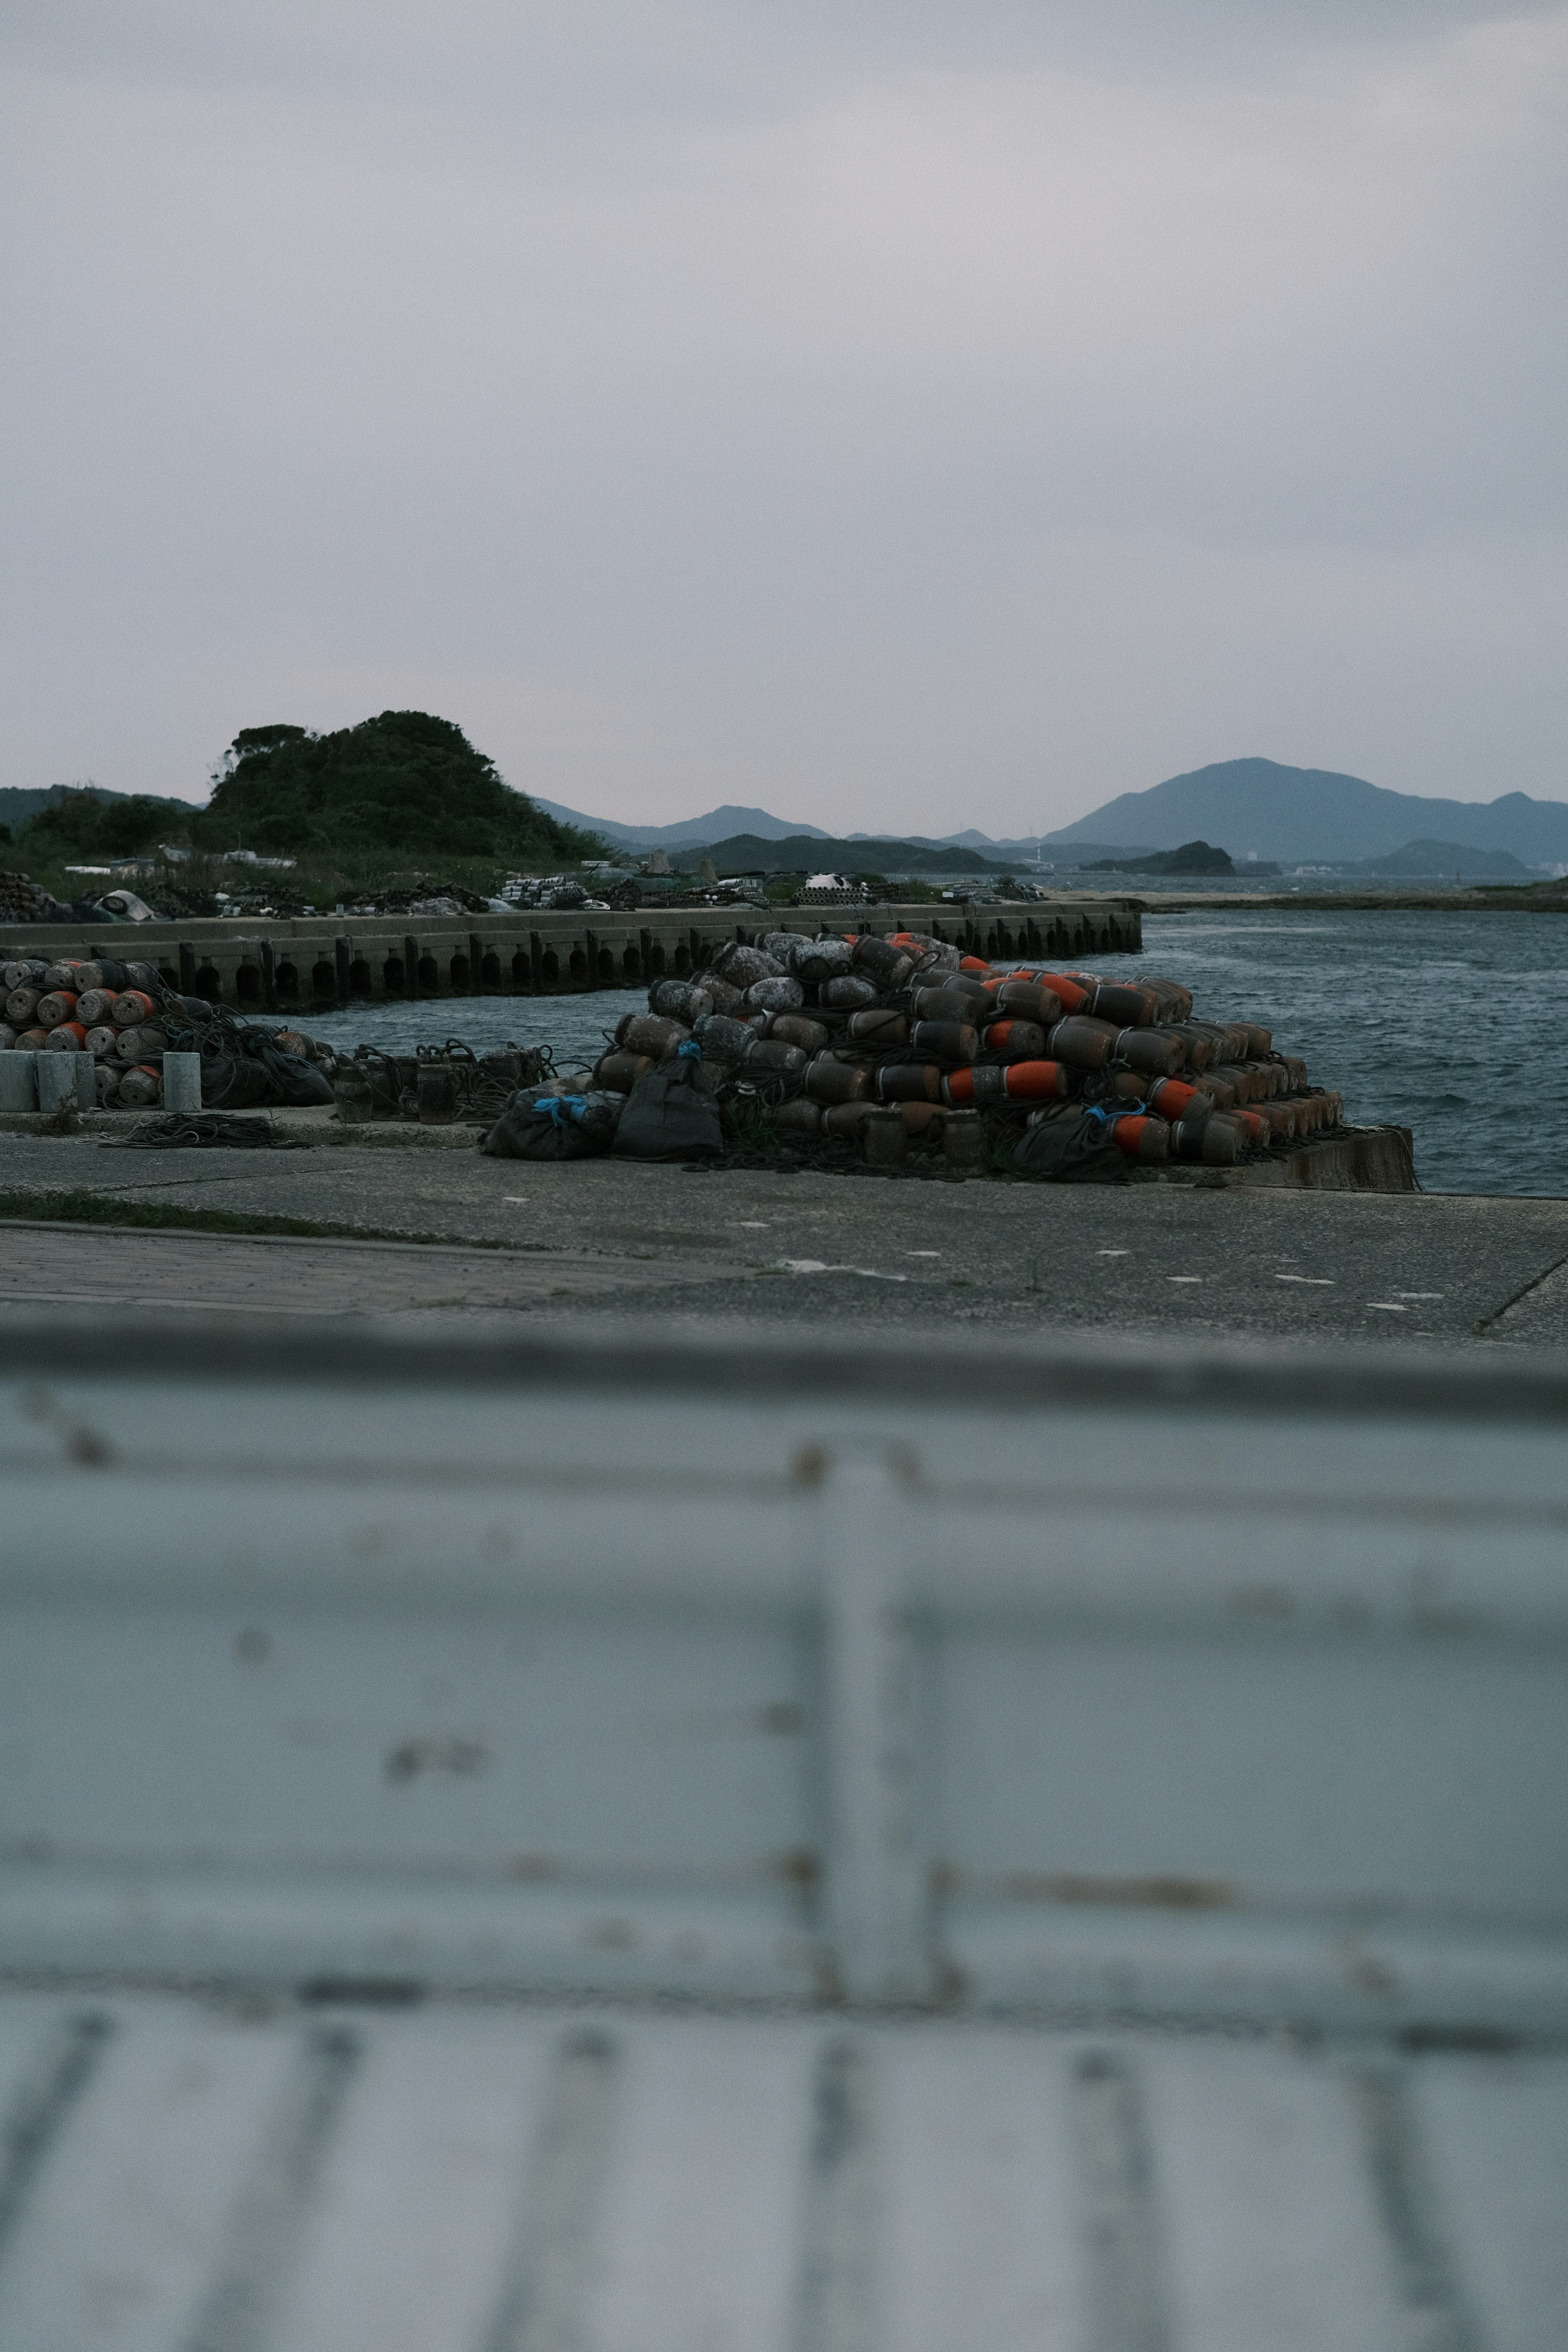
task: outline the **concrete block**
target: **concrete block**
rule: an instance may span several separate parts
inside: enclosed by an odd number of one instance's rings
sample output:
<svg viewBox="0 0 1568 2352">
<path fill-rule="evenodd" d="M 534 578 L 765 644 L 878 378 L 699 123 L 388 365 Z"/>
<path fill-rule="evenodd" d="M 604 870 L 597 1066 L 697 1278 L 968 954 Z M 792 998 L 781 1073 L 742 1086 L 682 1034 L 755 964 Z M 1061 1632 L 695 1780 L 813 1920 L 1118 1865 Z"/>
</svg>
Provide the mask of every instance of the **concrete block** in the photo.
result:
<svg viewBox="0 0 1568 2352">
<path fill-rule="evenodd" d="M 48 1114 L 68 1105 L 79 1110 L 95 1110 L 98 1098 L 93 1056 L 80 1052 L 60 1053 L 47 1051 L 35 1055 L 38 1109 Z"/>
<path fill-rule="evenodd" d="M 164 1054 L 163 1064 L 163 1107 L 166 1111 L 185 1113 L 199 1112 L 202 1108 L 200 1056 L 196 1052 L 171 1052 Z"/>
<path fill-rule="evenodd" d="M 0 1054 L 0 1112 L 34 1112 L 37 1108 L 36 1066 L 39 1057 L 35 1051 L 12 1049 Z"/>
</svg>

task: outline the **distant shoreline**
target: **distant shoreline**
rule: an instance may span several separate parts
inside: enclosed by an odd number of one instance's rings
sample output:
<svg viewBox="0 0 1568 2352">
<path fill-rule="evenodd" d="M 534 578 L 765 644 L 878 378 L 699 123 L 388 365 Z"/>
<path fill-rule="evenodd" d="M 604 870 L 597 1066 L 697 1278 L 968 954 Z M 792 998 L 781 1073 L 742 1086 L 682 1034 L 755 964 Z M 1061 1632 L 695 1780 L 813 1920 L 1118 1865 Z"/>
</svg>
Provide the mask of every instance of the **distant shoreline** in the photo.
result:
<svg viewBox="0 0 1568 2352">
<path fill-rule="evenodd" d="M 1173 891 L 1141 895 L 1135 901 L 1141 912 L 1152 914 L 1244 909 L 1327 911 L 1412 911 L 1454 913 L 1490 912 L 1525 914 L 1568 914 L 1568 884 L 1560 888 L 1538 894 L 1528 887 L 1489 886 L 1477 889 L 1304 892 Z"/>
</svg>

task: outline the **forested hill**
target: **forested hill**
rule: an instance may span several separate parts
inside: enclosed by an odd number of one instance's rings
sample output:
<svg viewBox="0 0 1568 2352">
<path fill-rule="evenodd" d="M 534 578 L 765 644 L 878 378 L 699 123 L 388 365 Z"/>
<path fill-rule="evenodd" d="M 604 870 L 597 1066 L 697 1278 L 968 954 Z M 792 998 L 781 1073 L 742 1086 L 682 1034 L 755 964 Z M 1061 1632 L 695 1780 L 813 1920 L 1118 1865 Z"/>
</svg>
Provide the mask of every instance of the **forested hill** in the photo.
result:
<svg viewBox="0 0 1568 2352">
<path fill-rule="evenodd" d="M 199 827 L 206 846 L 224 847 L 241 838 L 248 849 L 293 855 L 392 851 L 421 856 L 463 856 L 569 859 L 598 854 L 593 837 L 560 824 L 503 782 L 492 761 L 472 745 L 456 723 L 418 711 L 386 711 L 354 726 L 319 735 L 282 723 L 244 730 L 236 737 Z"/>
</svg>

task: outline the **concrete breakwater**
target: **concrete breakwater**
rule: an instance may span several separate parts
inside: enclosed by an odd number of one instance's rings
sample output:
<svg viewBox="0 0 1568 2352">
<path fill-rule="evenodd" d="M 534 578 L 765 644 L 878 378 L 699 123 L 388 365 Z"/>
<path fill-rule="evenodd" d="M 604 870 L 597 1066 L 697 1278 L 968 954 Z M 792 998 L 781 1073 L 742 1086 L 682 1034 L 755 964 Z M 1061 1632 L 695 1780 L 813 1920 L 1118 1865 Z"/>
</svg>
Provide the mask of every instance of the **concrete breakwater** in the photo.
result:
<svg viewBox="0 0 1568 2352">
<path fill-rule="evenodd" d="M 246 1012 L 280 1012 L 366 1001 L 428 1001 L 488 993 L 524 996 L 579 993 L 700 971 L 731 938 L 746 943 L 764 930 L 887 932 L 918 929 L 984 957 L 1060 958 L 1066 961 L 1140 951 L 1142 915 L 1136 900 L 1088 895 L 970 909 L 923 905 L 769 909 L 731 908 L 488 912 L 480 915 L 281 918 L 259 922 L 231 919 L 108 927 L 14 926 L 0 945 L 0 957 L 134 957 L 153 964 L 169 987 Z"/>
</svg>

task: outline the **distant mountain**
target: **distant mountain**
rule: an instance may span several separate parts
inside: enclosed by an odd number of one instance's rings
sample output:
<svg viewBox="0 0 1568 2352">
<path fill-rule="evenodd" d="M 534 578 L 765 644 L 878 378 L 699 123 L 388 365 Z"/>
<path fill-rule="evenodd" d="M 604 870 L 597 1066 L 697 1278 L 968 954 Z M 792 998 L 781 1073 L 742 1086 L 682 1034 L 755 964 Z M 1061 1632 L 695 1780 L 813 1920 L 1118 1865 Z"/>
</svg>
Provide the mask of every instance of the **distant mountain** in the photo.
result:
<svg viewBox="0 0 1568 2352">
<path fill-rule="evenodd" d="M 720 877 L 752 871 L 812 871 L 827 869 L 850 872 L 973 874 L 1006 872 L 1005 862 L 985 859 L 972 849 L 950 848 L 875 837 L 834 838 L 821 834 L 799 835 L 769 840 L 751 833 L 700 847 L 700 854 L 710 858 Z M 683 851 L 678 862 L 683 869 L 694 869 L 699 860 L 699 845 Z"/>
<path fill-rule="evenodd" d="M 1551 865 L 1568 859 L 1568 803 L 1537 801 L 1517 792 L 1479 803 L 1402 794 L 1345 774 L 1292 767 L 1255 757 L 1223 762 L 1170 779 L 1142 793 L 1121 794 L 1075 824 L 1046 836 L 1046 855 L 1090 840 L 1120 851 L 1140 846 L 1171 849 L 1197 835 L 1223 845 L 1239 863 L 1250 854 L 1289 863 L 1376 859 L 1401 849 L 1417 837 L 1441 840 L 1473 849 L 1506 851 L 1528 863 Z"/>
<path fill-rule="evenodd" d="M 1531 870 L 1510 852 L 1479 850 L 1449 841 L 1418 839 L 1383 857 L 1361 862 L 1360 871 L 1391 877 L 1427 877 L 1446 878 L 1458 875 L 1470 878 L 1506 881 L 1528 881 Z"/>
<path fill-rule="evenodd" d="M 595 833 L 612 845 L 679 848 L 721 841 L 743 833 L 770 841 L 786 837 L 827 838 L 817 827 L 777 819 L 764 810 L 725 803 L 700 817 L 668 825 L 629 825 L 577 812 L 531 793 L 533 804 L 558 821 Z"/>
<path fill-rule="evenodd" d="M 971 848 L 982 853 L 1002 856 L 1010 861 L 1026 857 L 1033 862 L 1040 836 L 1032 835 L 1020 839 L 995 839 L 973 827 L 963 831 L 935 837 L 904 834 L 897 837 L 912 845 L 930 848 Z M 843 837 L 852 842 L 889 838 L 883 835 L 854 832 Z"/>
<path fill-rule="evenodd" d="M 46 788 L 0 787 L 0 825 L 9 826 L 14 834 L 29 819 L 47 807 L 53 806 L 79 786 L 57 784 Z M 104 802 L 122 801 L 135 796 L 93 784 L 89 788 Z"/>
<path fill-rule="evenodd" d="M 795 821 L 784 821 L 762 809 L 725 804 L 700 817 L 668 825 L 631 824 L 590 815 L 531 793 L 534 805 L 562 822 L 592 831 L 616 847 L 663 846 L 667 849 L 722 845 L 742 835 L 769 842 L 836 839 L 852 844 L 886 843 L 890 836 L 855 831 L 845 836 L 830 836 L 824 829 Z M 970 849 L 1009 864 L 1035 858 L 1040 837 L 994 839 L 973 827 L 938 837 L 907 835 L 896 837 L 908 847 L 928 849 Z M 1122 845 L 1100 844 L 1109 853 Z"/>
</svg>

